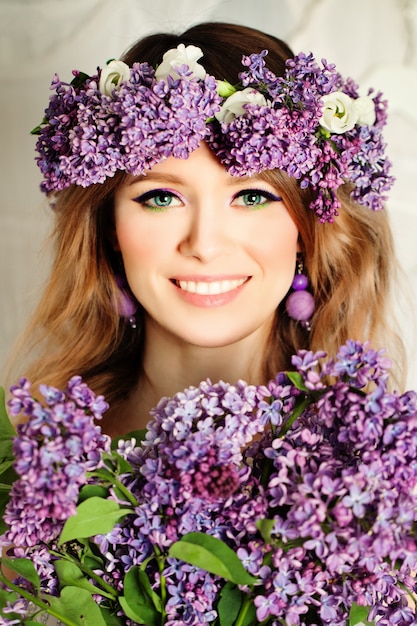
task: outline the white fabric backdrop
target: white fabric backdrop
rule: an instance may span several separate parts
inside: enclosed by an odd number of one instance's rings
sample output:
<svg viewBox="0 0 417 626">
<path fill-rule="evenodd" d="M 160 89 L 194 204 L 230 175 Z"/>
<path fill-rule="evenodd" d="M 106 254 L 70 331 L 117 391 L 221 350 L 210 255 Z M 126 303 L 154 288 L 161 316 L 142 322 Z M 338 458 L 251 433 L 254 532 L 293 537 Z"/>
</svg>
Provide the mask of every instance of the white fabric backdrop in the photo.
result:
<svg viewBox="0 0 417 626">
<path fill-rule="evenodd" d="M 108 59 L 117 57 L 137 38 L 150 32 L 180 30 L 200 21 L 223 20 L 254 26 L 287 40 L 295 51 L 313 51 L 316 57 L 335 62 L 343 75 L 350 75 L 365 88 L 371 85 L 385 93 L 390 103 L 390 117 L 386 135 L 397 181 L 388 204 L 400 260 L 409 281 L 409 289 L 415 302 L 417 287 L 417 208 L 416 199 L 417 155 L 417 0 L 351 0 L 344 4 L 331 0 L 167 0 L 0 0 L 0 99 L 1 141 L 0 264 L 0 370 L 38 295 L 49 261 L 43 253 L 45 236 L 50 225 L 50 216 L 38 188 L 40 178 L 34 160 L 34 139 L 28 133 L 41 119 L 49 94 L 48 87 L 55 71 L 64 79 L 70 77 L 73 67 L 91 73 Z M 408 313 L 403 322 L 404 336 L 409 347 L 412 367 L 408 385 L 417 389 L 417 342 L 411 317 Z"/>
</svg>

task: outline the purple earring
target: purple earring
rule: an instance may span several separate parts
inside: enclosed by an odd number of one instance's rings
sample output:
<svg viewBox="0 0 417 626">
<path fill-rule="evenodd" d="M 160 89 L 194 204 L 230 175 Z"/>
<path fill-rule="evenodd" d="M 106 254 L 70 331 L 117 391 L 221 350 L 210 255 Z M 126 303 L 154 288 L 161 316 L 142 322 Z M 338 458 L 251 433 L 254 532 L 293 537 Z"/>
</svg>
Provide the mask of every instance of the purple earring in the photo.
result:
<svg viewBox="0 0 417 626">
<path fill-rule="evenodd" d="M 297 260 L 297 272 L 295 275 L 291 286 L 294 291 L 287 297 L 286 304 L 286 311 L 291 318 L 301 323 L 302 326 L 308 330 L 310 330 L 310 320 L 315 308 L 315 302 L 313 296 L 307 289 L 309 285 L 308 277 L 303 272 L 303 262 L 299 257 Z"/>
<path fill-rule="evenodd" d="M 138 307 L 137 303 L 133 300 L 126 290 L 125 281 L 120 276 L 116 276 L 116 281 L 119 288 L 117 296 L 117 302 L 116 306 L 119 316 L 126 319 L 129 323 L 132 329 L 136 329 L 137 327 L 136 319 L 135 315 L 137 311 Z"/>
</svg>

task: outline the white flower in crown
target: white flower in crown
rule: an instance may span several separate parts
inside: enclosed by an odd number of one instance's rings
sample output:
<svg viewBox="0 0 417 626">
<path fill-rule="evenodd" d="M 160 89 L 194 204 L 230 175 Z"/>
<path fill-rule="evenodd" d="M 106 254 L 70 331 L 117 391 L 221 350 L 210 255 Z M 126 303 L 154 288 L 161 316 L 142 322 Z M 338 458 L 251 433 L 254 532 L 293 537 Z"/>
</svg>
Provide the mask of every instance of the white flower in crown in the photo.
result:
<svg viewBox="0 0 417 626">
<path fill-rule="evenodd" d="M 321 99 L 323 104 L 323 113 L 319 123 L 324 129 L 332 133 L 341 134 L 351 130 L 356 124 L 363 125 L 372 125 L 376 119 L 374 102 L 369 96 L 365 96 L 355 99 L 342 92 L 339 91 L 324 95 Z"/>
<path fill-rule="evenodd" d="M 111 96 L 112 92 L 124 82 L 130 81 L 130 69 L 128 65 L 122 61 L 118 60 L 111 60 L 101 71 L 99 85 L 100 92 L 107 96 Z"/>
<path fill-rule="evenodd" d="M 188 66 L 190 72 L 189 77 L 190 80 L 197 79 L 203 80 L 206 76 L 206 72 L 203 66 L 197 62 L 203 55 L 202 50 L 198 47 L 192 45 L 186 46 L 180 43 L 177 48 L 167 51 L 163 56 L 162 62 L 155 71 L 155 78 L 158 80 L 163 80 L 167 82 L 168 76 L 174 79 L 180 78 L 176 70 L 184 65 Z"/>
<path fill-rule="evenodd" d="M 337 91 L 323 96 L 321 100 L 323 104 L 323 111 L 322 116 L 319 122 L 324 129 L 332 133 L 341 134 L 353 129 L 358 120 L 358 114 L 354 104 L 355 100 L 343 92 Z"/>
<path fill-rule="evenodd" d="M 374 124 L 376 120 L 375 105 L 373 99 L 369 96 L 362 96 L 355 100 L 355 104 L 354 105 L 358 115 L 358 119 L 357 123 L 360 125 L 368 125 L 370 126 Z"/>
<path fill-rule="evenodd" d="M 221 107 L 220 111 L 215 114 L 216 119 L 221 122 L 231 123 L 235 117 L 240 116 L 245 114 L 245 105 L 250 104 L 255 104 L 261 106 L 267 105 L 268 103 L 264 96 L 258 91 L 250 87 L 249 87 L 239 91 L 237 91 L 227 98 Z"/>
</svg>

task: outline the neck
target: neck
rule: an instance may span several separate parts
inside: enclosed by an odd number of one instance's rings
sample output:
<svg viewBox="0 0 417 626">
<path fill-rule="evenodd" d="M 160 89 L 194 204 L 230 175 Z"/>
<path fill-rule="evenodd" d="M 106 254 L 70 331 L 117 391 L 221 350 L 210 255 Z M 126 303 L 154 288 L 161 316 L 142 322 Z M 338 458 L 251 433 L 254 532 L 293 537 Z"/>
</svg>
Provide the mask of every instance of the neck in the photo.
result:
<svg viewBox="0 0 417 626">
<path fill-rule="evenodd" d="M 189 386 L 198 386 L 201 381 L 208 378 L 215 382 L 221 380 L 234 384 L 237 380 L 242 379 L 252 384 L 266 383 L 262 373 L 265 340 L 256 333 L 235 343 L 217 347 L 201 347 L 175 341 L 172 337 L 161 334 L 154 335 L 145 342 L 143 374 L 125 406 L 120 409 L 123 414 L 123 423 L 118 422 L 109 434 L 113 436 L 144 428 L 149 421 L 149 413 L 162 397 L 171 396 Z"/>
</svg>

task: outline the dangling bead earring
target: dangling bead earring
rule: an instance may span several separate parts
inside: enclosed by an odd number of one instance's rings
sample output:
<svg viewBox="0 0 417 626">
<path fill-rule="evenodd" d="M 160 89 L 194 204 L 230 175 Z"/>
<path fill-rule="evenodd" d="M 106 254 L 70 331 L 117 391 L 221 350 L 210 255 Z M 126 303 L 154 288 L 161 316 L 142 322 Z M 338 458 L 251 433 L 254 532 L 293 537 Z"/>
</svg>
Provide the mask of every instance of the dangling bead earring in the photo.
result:
<svg viewBox="0 0 417 626">
<path fill-rule="evenodd" d="M 137 329 L 137 324 L 135 315 L 137 311 L 138 307 L 137 303 L 133 300 L 126 290 L 125 286 L 125 282 L 121 276 L 116 276 L 116 281 L 119 288 L 117 296 L 117 303 L 116 305 L 119 316 L 126 319 L 129 323 L 132 329 Z"/>
<path fill-rule="evenodd" d="M 315 302 L 313 296 L 307 289 L 309 285 L 308 277 L 303 272 L 303 263 L 300 256 L 297 259 L 297 272 L 295 275 L 291 286 L 294 291 L 287 297 L 286 304 L 286 309 L 289 316 L 293 319 L 300 322 L 302 326 L 308 330 L 310 330 L 310 320 L 315 308 Z"/>
</svg>

